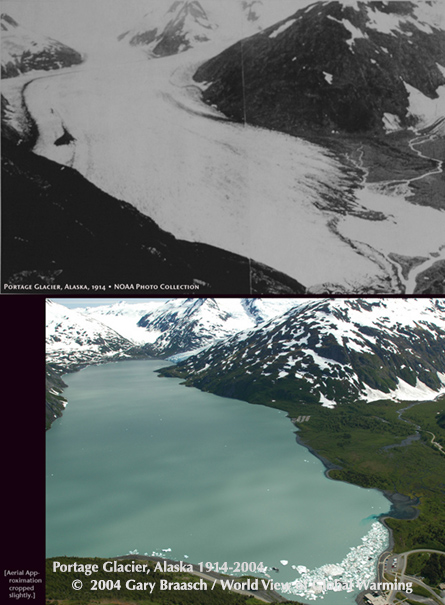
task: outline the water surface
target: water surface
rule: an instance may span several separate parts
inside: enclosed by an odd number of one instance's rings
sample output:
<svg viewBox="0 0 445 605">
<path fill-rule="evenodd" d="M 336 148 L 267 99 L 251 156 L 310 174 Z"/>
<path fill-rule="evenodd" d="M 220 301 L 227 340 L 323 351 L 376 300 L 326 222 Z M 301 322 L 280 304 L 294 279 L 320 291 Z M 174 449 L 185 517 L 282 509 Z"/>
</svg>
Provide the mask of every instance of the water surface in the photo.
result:
<svg viewBox="0 0 445 605">
<path fill-rule="evenodd" d="M 179 379 L 159 377 L 153 370 L 169 364 L 159 361 L 130 361 L 89 368 L 63 378 L 69 386 L 65 393 L 69 403 L 62 418 L 56 421 L 47 435 L 47 556 L 89 556 L 112 557 L 137 549 L 140 554 L 164 551 L 169 558 L 219 562 L 251 561 L 281 568 L 279 574 L 273 574 L 274 581 L 291 581 L 300 576 L 290 565 L 303 565 L 311 569 L 329 563 L 340 563 L 348 553 L 369 532 L 374 516 L 388 511 L 388 503 L 381 493 L 326 479 L 321 462 L 295 441 L 294 428 L 284 412 L 220 397 L 182 386 Z M 323 603 L 353 603 L 353 596 L 335 594 L 324 598 Z M 279 563 L 282 559 L 290 561 L 286 567 Z"/>
</svg>

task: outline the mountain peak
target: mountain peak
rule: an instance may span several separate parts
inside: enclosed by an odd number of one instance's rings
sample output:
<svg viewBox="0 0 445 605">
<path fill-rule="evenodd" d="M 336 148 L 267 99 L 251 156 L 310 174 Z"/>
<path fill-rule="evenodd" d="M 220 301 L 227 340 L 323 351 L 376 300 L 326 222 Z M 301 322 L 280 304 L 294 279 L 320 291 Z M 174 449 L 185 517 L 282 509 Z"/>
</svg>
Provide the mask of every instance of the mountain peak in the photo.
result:
<svg viewBox="0 0 445 605">
<path fill-rule="evenodd" d="M 82 62 L 81 54 L 69 47 L 53 39 L 32 32 L 21 26 L 7 14 L 3 13 L 1 17 L 1 31 L 6 32 L 1 39 L 1 53 L 2 59 L 1 78 L 14 77 L 26 72 L 34 70 L 48 70 L 71 66 Z"/>
<path fill-rule="evenodd" d="M 135 46 L 141 45 L 155 57 L 159 57 L 171 55 L 187 50 L 195 45 L 209 40 L 209 31 L 216 29 L 216 25 L 211 23 L 199 0 L 175 0 L 166 12 L 160 5 L 156 5 L 152 11 L 146 14 L 141 24 L 119 36 L 118 39 L 128 41 L 130 45 Z"/>
<path fill-rule="evenodd" d="M 7 14 L 6 13 L 2 13 L 0 17 L 1 27 L 2 31 L 8 31 L 11 27 L 14 28 L 18 27 L 18 23 L 11 17 Z"/>
<path fill-rule="evenodd" d="M 246 14 L 248 21 L 253 22 L 258 21 L 260 17 L 259 12 L 262 6 L 262 0 L 242 0 L 242 7 Z"/>
<path fill-rule="evenodd" d="M 316 2 L 256 34 L 234 45 L 201 66 L 193 77 L 199 82 L 207 82 L 202 98 L 236 121 L 246 121 L 252 124 L 298 134 L 308 127 L 330 131 L 339 129 L 350 132 L 364 131 L 385 132 L 389 122 L 408 128 L 426 119 L 419 108 L 437 104 L 437 117 L 445 83 L 445 30 L 438 28 L 434 14 L 439 11 L 437 3 L 415 3 L 407 1 L 385 1 L 336 0 L 331 2 Z"/>
<path fill-rule="evenodd" d="M 259 403 L 298 401 L 332 407 L 338 404 L 380 399 L 394 399 L 418 401 L 433 399 L 445 391 L 445 356 L 443 346 L 445 335 L 445 308 L 442 302 L 424 299 L 334 300 L 326 299 L 303 302 L 267 323 L 262 323 L 250 331 L 215 344 L 178 364 L 175 375 L 187 379 L 187 384 L 219 394 Z"/>
</svg>

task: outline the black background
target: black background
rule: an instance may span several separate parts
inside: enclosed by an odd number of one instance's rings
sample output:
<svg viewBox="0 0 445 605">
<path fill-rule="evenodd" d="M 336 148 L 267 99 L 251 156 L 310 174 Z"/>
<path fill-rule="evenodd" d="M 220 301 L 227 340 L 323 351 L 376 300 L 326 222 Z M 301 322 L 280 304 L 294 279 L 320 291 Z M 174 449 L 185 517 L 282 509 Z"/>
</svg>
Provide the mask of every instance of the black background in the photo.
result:
<svg viewBox="0 0 445 605">
<path fill-rule="evenodd" d="M 44 349 L 45 345 L 45 298 L 40 296 L 15 296 L 2 295 L 0 299 L 0 309 L 2 321 L 2 360 L 1 364 L 2 378 L 2 398 L 1 406 L 3 414 L 2 449 L 2 500 L 7 504 L 2 507 L 2 557 L 0 591 L 0 603 L 38 604 L 45 603 L 44 584 L 35 584 L 35 599 L 12 599 L 9 595 L 9 577 L 4 575 L 6 570 L 37 571 L 41 574 L 37 577 L 44 580 L 45 560 L 45 377 Z"/>
</svg>

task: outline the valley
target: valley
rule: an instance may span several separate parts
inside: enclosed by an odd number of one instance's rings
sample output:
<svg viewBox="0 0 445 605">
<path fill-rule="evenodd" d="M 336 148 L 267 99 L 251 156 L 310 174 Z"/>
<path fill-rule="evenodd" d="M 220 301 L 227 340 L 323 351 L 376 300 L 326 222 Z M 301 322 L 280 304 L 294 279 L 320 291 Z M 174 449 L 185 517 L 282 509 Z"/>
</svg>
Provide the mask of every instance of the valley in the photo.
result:
<svg viewBox="0 0 445 605">
<path fill-rule="evenodd" d="M 63 519 L 73 505 L 66 501 L 60 509 L 60 481 L 68 480 L 59 467 L 74 447 L 79 465 L 87 459 L 86 476 L 96 477 L 95 466 L 99 464 L 102 487 L 111 499 L 117 498 L 106 478 L 111 471 L 115 481 L 124 482 L 135 501 L 127 505 L 126 537 L 133 540 L 129 556 L 139 554 L 156 534 L 159 546 L 143 556 L 182 558 L 184 551 L 196 563 L 199 556 L 191 536 L 200 533 L 192 517 L 190 485 L 207 486 L 201 504 L 211 497 L 215 473 L 222 473 L 217 483 L 227 487 L 217 493 L 218 504 L 207 504 L 214 513 L 200 516 L 207 533 L 217 530 L 226 490 L 248 487 L 242 500 L 249 503 L 262 488 L 260 476 L 268 476 L 268 490 L 282 494 L 280 501 L 286 507 L 288 461 L 299 451 L 298 473 L 311 472 L 314 465 L 333 482 L 321 485 L 324 494 L 332 486 L 361 486 L 368 506 L 378 491 L 392 503 L 389 512 L 376 499 L 363 522 L 372 524 L 361 545 L 331 556 L 329 563 L 317 562 L 321 547 L 340 534 L 329 529 L 312 532 L 311 539 L 302 538 L 304 554 L 289 555 L 296 547 L 287 529 L 298 521 L 286 511 L 268 521 L 268 528 L 278 531 L 278 518 L 285 519 L 285 531 L 274 556 L 280 563 L 280 582 L 296 579 L 292 568 L 301 574 L 298 582 L 289 588 L 292 598 L 314 599 L 313 587 L 331 575 L 355 586 L 369 565 L 369 581 L 375 576 L 374 562 L 383 551 L 403 556 L 412 550 L 443 551 L 445 544 L 443 508 L 445 377 L 443 302 L 439 299 L 314 299 L 186 299 L 93 306 L 85 310 L 66 309 L 48 300 L 47 361 L 71 388 L 50 376 L 50 405 L 68 399 L 69 407 L 49 432 L 50 498 L 49 544 L 56 555 L 68 540 L 74 553 L 87 555 L 116 552 L 113 517 L 99 518 L 92 537 L 78 532 L 62 537 Z M 152 499 L 160 533 L 141 534 L 141 517 L 147 512 L 135 488 L 141 473 L 154 472 L 153 482 L 176 473 L 175 461 L 191 456 L 193 463 L 183 464 L 174 486 L 160 486 L 145 497 Z M 185 526 L 194 528 L 189 537 L 181 528 L 171 534 L 161 527 L 173 524 L 170 505 L 165 512 L 161 494 L 174 488 L 183 492 L 180 519 L 189 519 Z M 141 463 L 133 479 L 108 464 L 110 458 L 116 462 L 121 441 L 132 460 L 131 476 Z M 82 490 L 93 489 L 94 507 L 82 508 L 87 516 L 94 515 L 98 505 L 95 481 L 81 481 Z M 250 472 L 236 479 L 235 470 L 246 457 Z M 261 544 L 270 537 L 269 555 L 275 538 L 264 528 L 261 534 Z M 157 462 L 151 472 L 145 463 L 146 449 Z M 303 483 L 313 509 L 314 487 L 309 489 L 308 476 Z M 284 440 L 290 454 L 274 460 Z M 275 568 L 268 557 L 253 540 L 255 552 Z M 106 403 L 107 413 L 98 426 L 94 419 Z M 165 447 L 167 433 L 177 431 L 175 443 Z M 295 439 L 321 462 L 295 448 Z M 322 515 L 329 524 L 335 500 L 329 499 L 330 512 Z M 221 537 L 215 540 L 218 553 L 227 546 Z M 242 510 L 231 511 L 228 501 L 223 514 L 240 515 Z M 196 432 L 193 451 L 187 451 L 191 433 Z M 296 507 L 302 491 L 289 498 Z M 249 515 L 260 515 L 259 500 Z M 70 372 L 91 364 L 96 366 L 75 374 Z M 134 358 L 123 363 L 111 364 L 107 361 Z M 91 466 L 90 446 L 95 453 L 93 470 Z M 386 529 L 391 531 L 389 544 L 384 539 Z M 105 439 L 102 454 L 97 439 Z M 391 569 L 382 577 L 391 582 Z M 254 459 L 262 461 L 257 473 Z M 224 525 L 241 527 L 234 520 Z M 118 469 L 126 466 L 119 456 Z M 60 439 L 67 451 L 61 454 Z M 329 589 L 324 600 L 331 603 Z M 143 355 L 159 358 L 145 361 Z M 202 428 L 211 414 L 207 430 Z M 204 470 L 209 461 L 212 473 Z M 284 439 L 283 429 L 292 439 Z M 130 337 L 134 350 L 127 347 Z M 235 442 L 241 436 L 240 450 Z"/>
<path fill-rule="evenodd" d="M 384 8 L 377 3 L 310 5 L 286 20 L 277 8 L 274 25 L 260 19 L 266 7 L 231 4 L 232 25 L 210 0 L 202 5 L 195 1 L 174 4 L 167 13 L 161 6 L 146 15 L 138 26 L 107 42 L 106 51 L 99 46 L 77 67 L 63 69 L 57 63 L 49 74 L 38 73 L 7 79 L 4 94 L 9 107 L 2 114 L 7 133 L 32 123 L 37 137 L 32 152 L 78 172 L 105 194 L 130 205 L 169 234 L 188 243 L 211 246 L 268 267 L 294 283 L 294 291 L 312 294 L 394 294 L 443 293 L 444 255 L 443 158 L 443 125 L 444 57 L 440 50 L 444 35 L 434 4 Z M 267 276 L 257 280 L 262 292 L 278 293 Z M 334 61 L 324 41 L 331 40 L 337 54 Z M 235 27 L 234 15 L 249 21 Z M 201 279 L 203 288 L 209 289 L 209 279 Z"/>
<path fill-rule="evenodd" d="M 233 124 L 204 106 L 184 78 L 191 67 L 177 67 L 177 59 L 171 61 L 170 76 L 165 80 L 165 65 L 154 62 L 122 65 L 122 78 L 131 79 L 124 87 L 121 79 L 116 90 L 115 65 L 108 76 L 85 72 L 53 76 L 50 80 L 40 79 L 27 87 L 26 104 L 38 125 L 40 135 L 35 152 L 77 169 L 101 189 L 130 203 L 177 237 L 211 244 L 234 253 L 254 258 L 305 284 L 310 292 L 388 292 L 415 293 L 417 286 L 416 276 L 431 266 L 439 266 L 444 254 L 442 208 L 433 208 L 429 195 L 425 204 L 414 204 L 404 196 L 410 191 L 407 184 L 394 193 L 391 188 L 366 181 L 367 167 L 361 184 L 358 176 L 364 167 L 362 163 L 348 170 L 328 148 L 339 146 L 338 140 L 320 147 L 280 134 Z M 121 141 L 130 136 L 132 140 L 131 152 L 123 164 L 119 148 L 114 160 L 110 155 L 117 132 L 109 129 L 109 114 L 103 121 L 102 100 L 104 94 L 115 99 L 117 114 L 127 116 L 118 136 Z M 62 123 L 74 140 L 73 144 L 56 147 L 54 143 L 63 131 Z M 147 78 L 161 87 L 147 100 L 148 90 L 140 90 Z M 85 119 L 76 109 L 89 106 L 88 133 L 80 121 Z M 179 135 L 183 145 L 176 147 L 177 157 L 172 156 L 171 139 Z M 428 242 L 417 234 L 419 223 L 429 234 Z M 303 264 L 294 261 L 305 256 L 309 250 L 311 262 Z M 412 179 L 409 167 L 399 172 L 397 178 L 403 182 L 404 171 Z M 428 181 L 436 175 L 424 163 Z M 428 280 L 423 280 L 422 291 L 429 291 Z M 80 90 L 89 90 L 88 97 L 79 96 Z M 150 146 L 152 138 L 165 145 Z M 45 106 L 48 95 L 53 99 L 51 107 Z M 134 177 L 130 182 L 124 175 L 130 171 Z M 191 157 L 185 150 L 194 148 L 195 152 Z M 404 258 L 403 272 L 397 261 Z M 306 161 L 302 167 L 302 145 Z M 137 106 L 137 111 L 124 109 Z M 87 76 L 89 84 L 81 83 Z M 148 67 L 155 69 L 149 76 Z M 366 161 L 372 171 L 372 161 Z M 312 148 L 312 159 L 307 153 Z"/>
</svg>

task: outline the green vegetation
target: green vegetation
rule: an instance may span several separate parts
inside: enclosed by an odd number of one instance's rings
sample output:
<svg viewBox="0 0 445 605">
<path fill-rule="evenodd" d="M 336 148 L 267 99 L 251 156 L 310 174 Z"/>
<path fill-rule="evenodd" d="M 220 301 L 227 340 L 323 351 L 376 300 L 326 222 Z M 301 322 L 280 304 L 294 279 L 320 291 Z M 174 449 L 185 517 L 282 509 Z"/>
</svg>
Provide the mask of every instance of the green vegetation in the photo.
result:
<svg viewBox="0 0 445 605">
<path fill-rule="evenodd" d="M 425 431 L 429 431 L 434 434 L 438 443 L 445 447 L 445 399 L 441 399 L 437 401 L 423 403 L 406 410 L 403 414 L 404 418 L 411 420 L 421 427 Z M 429 442 L 431 439 L 431 435 L 425 435 Z"/>
<path fill-rule="evenodd" d="M 409 556 L 406 571 L 408 575 L 423 577 L 425 583 L 432 587 L 438 587 L 439 583 L 443 582 L 445 578 L 445 554 L 441 555 L 436 553 L 414 553 Z"/>
<path fill-rule="evenodd" d="M 414 404 L 399 417 L 397 411 L 407 408 L 408 404 L 385 400 L 372 403 L 357 401 L 357 394 L 352 392 L 350 378 L 335 377 L 308 362 L 307 373 L 316 378 L 322 373 L 328 399 L 345 402 L 332 409 L 322 407 L 310 381 L 303 378 L 283 377 L 278 381 L 271 379 L 277 371 L 272 343 L 267 351 L 268 373 L 257 373 L 254 380 L 244 370 L 242 362 L 236 363 L 238 357 L 246 353 L 242 346 L 236 352 L 236 359 L 230 358 L 230 371 L 225 370 L 226 357 L 213 361 L 213 371 L 204 368 L 205 359 L 163 369 L 159 374 L 184 378 L 185 384 L 226 397 L 235 397 L 249 402 L 283 410 L 292 418 L 311 416 L 309 421 L 298 423 L 299 439 L 332 467 L 328 475 L 333 479 L 344 481 L 364 487 L 385 490 L 390 494 L 398 493 L 412 500 L 418 512 L 418 517 L 412 520 L 387 518 L 387 526 L 394 531 L 395 551 L 399 552 L 419 548 L 445 550 L 445 516 L 444 497 L 445 455 L 431 442 L 434 434 L 437 442 L 445 445 L 445 399 Z M 415 384 L 417 374 L 421 380 L 433 388 L 437 387 L 438 375 L 429 364 L 414 374 L 407 360 L 398 356 L 388 362 L 377 355 L 352 352 L 350 356 L 359 377 L 375 388 L 384 389 L 395 388 L 397 376 L 403 371 L 403 379 L 411 385 Z M 424 348 L 435 351 L 436 343 L 427 341 L 419 334 L 418 350 L 421 354 Z M 330 341 L 322 341 L 330 349 L 324 353 L 326 357 L 336 359 L 340 354 Z M 264 343 L 258 342 L 252 337 L 250 344 L 252 350 L 264 351 Z M 415 426 L 421 427 L 418 434 Z"/>
<path fill-rule="evenodd" d="M 428 590 L 420 586 L 414 585 L 413 588 L 413 594 L 420 595 L 420 596 L 429 597 L 431 598 L 432 595 L 431 594 Z"/>
<path fill-rule="evenodd" d="M 406 570 L 406 574 L 413 576 L 421 575 L 421 571 L 426 562 L 429 560 L 430 554 L 431 553 L 424 552 L 420 553 L 414 553 L 408 556 Z"/>
<path fill-rule="evenodd" d="M 415 427 L 398 418 L 397 410 L 407 406 L 405 404 L 383 401 L 367 404 L 360 403 L 338 406 L 334 409 L 323 408 L 318 405 L 277 401 L 271 404 L 265 400 L 266 405 L 286 410 L 293 419 L 301 415 L 310 415 L 310 421 L 297 424 L 302 442 L 338 468 L 329 471 L 329 476 L 333 479 L 345 481 L 365 487 L 396 492 L 420 501 L 417 507 L 420 516 L 413 520 L 387 519 L 387 524 L 394 532 L 395 545 L 393 549 L 397 552 L 418 548 L 445 549 L 445 512 L 443 504 L 444 493 L 445 457 L 430 442 L 431 435 L 400 447 L 401 442 L 415 432 Z M 432 426 L 439 408 L 444 409 L 444 399 L 438 402 L 422 403 L 403 413 L 403 417 L 416 414 L 416 422 L 421 425 Z M 443 430 L 436 424 L 436 435 Z"/>
</svg>

